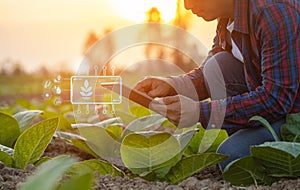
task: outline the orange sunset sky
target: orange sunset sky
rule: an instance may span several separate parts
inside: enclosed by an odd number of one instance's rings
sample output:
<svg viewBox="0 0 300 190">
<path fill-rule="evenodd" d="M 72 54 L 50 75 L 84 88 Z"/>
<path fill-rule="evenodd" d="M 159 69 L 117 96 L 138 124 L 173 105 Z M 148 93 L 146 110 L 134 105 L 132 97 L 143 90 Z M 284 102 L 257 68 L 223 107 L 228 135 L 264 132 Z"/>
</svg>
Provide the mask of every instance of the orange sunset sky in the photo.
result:
<svg viewBox="0 0 300 190">
<path fill-rule="evenodd" d="M 100 35 L 106 27 L 115 30 L 127 26 L 143 22 L 146 17 L 145 12 L 152 7 L 157 7 L 161 12 L 164 23 L 168 23 L 174 18 L 176 10 L 176 0 L 41 0 L 0 0 L 0 64 L 4 60 L 8 58 L 20 61 L 24 67 L 26 71 L 34 71 L 42 65 L 45 65 L 50 68 L 55 68 L 58 70 L 66 66 L 71 69 L 75 70 L 81 59 L 83 46 L 89 32 L 93 31 Z M 191 27 L 189 31 L 200 39 L 207 48 L 211 47 L 213 37 L 215 32 L 216 22 L 207 23 L 200 18 L 193 16 Z"/>
</svg>

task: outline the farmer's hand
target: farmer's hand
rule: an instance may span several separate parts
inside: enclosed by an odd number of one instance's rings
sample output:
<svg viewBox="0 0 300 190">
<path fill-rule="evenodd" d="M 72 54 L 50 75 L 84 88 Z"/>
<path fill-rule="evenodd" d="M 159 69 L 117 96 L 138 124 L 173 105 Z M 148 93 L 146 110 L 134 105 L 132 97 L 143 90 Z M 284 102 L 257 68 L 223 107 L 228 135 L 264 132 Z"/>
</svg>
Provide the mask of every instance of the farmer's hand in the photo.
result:
<svg viewBox="0 0 300 190">
<path fill-rule="evenodd" d="M 135 89 L 144 93 L 154 98 L 156 97 L 160 97 L 173 96 L 177 94 L 176 90 L 172 87 L 174 87 L 174 82 L 171 78 L 155 77 L 147 77 L 141 81 L 136 85 Z"/>
<path fill-rule="evenodd" d="M 197 123 L 199 121 L 200 113 L 200 103 L 189 98 L 181 95 L 175 95 L 177 96 L 173 96 L 162 98 L 157 98 L 150 104 L 150 108 L 160 114 L 166 117 L 179 128 L 183 128 L 190 127 Z"/>
</svg>

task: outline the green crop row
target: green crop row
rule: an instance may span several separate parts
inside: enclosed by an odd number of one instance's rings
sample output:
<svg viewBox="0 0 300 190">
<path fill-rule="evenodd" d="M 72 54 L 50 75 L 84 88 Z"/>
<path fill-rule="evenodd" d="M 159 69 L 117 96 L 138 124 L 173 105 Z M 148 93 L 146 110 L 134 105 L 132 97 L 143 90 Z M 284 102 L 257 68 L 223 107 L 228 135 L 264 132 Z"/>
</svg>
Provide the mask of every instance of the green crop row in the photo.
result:
<svg viewBox="0 0 300 190">
<path fill-rule="evenodd" d="M 228 137 L 226 131 L 217 129 L 205 130 L 198 124 L 187 129 L 179 130 L 165 118 L 159 115 L 148 115 L 133 120 L 126 125 L 121 118 L 114 118 L 92 124 L 88 123 L 74 124 L 72 132 L 65 132 L 58 130 L 59 118 L 46 119 L 39 122 L 32 122 L 41 116 L 42 111 L 23 111 L 11 116 L 0 112 L 0 159 L 6 166 L 24 169 L 29 163 L 38 165 L 37 173 L 31 177 L 22 185 L 21 189 L 77 189 L 81 187 L 92 189 L 95 170 L 102 175 L 140 177 L 152 181 L 166 181 L 172 184 L 176 184 L 207 167 L 217 164 L 227 159 L 226 155 L 217 154 L 216 151 L 220 144 Z M 266 120 L 260 117 L 255 117 L 251 119 L 260 121 L 271 133 L 277 141 L 251 147 L 251 156 L 234 161 L 224 171 L 224 178 L 233 185 L 246 186 L 253 184 L 270 184 L 282 178 L 296 178 L 300 176 L 300 114 L 288 115 L 286 124 L 282 126 L 281 135 L 284 141 L 280 141 Z M 78 148 L 94 156 L 96 160 L 88 160 L 79 162 L 67 156 L 61 156 L 53 159 L 41 157 L 53 136 L 66 140 Z M 133 173 L 125 174 L 117 167 L 121 163 Z"/>
</svg>

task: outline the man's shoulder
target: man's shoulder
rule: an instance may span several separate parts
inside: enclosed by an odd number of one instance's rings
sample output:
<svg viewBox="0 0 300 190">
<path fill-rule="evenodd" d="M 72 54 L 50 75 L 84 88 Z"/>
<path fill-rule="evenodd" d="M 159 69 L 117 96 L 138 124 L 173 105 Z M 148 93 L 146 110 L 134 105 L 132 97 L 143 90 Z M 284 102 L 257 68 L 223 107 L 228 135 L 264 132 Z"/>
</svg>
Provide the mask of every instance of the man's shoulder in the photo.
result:
<svg viewBox="0 0 300 190">
<path fill-rule="evenodd" d="M 295 10 L 300 11 L 300 1 L 298 0 L 249 0 L 250 6 L 253 12 L 257 14 L 264 10 L 268 9 L 268 8 L 276 6 L 280 6 L 293 7 Z"/>
</svg>

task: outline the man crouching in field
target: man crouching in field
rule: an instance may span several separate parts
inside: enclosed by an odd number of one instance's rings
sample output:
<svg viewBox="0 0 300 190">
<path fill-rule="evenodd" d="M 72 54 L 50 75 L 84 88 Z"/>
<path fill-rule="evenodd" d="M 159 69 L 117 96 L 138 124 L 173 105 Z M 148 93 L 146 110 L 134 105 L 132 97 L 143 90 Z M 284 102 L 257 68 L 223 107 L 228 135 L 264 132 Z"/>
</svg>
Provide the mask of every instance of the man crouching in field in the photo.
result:
<svg viewBox="0 0 300 190">
<path fill-rule="evenodd" d="M 181 127 L 189 127 L 198 122 L 208 129 L 215 127 L 223 127 L 231 136 L 220 147 L 218 152 L 229 155 L 229 159 L 220 164 L 222 170 L 232 161 L 250 154 L 249 147 L 255 145 L 274 140 L 267 130 L 257 123 L 247 123 L 252 116 L 261 116 L 270 122 L 275 131 L 279 135 L 281 125 L 284 123 L 287 114 L 300 112 L 300 0 L 272 0 L 268 1 L 254 0 L 185 0 L 185 8 L 207 21 L 218 19 L 217 35 L 214 39 L 214 44 L 205 62 L 198 68 L 184 75 L 166 78 L 148 77 L 137 84 L 136 88 L 152 97 L 161 97 L 157 100 L 165 105 L 163 110 L 161 105 L 154 103 L 151 107 L 161 113 L 165 113 L 169 120 Z M 196 92 L 197 97 L 193 96 L 192 89 Z M 208 98 L 212 101 L 201 101 Z"/>
</svg>

